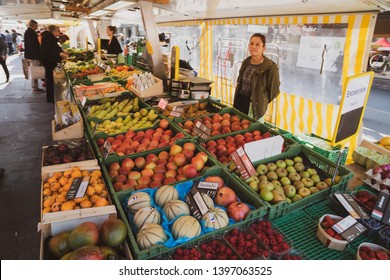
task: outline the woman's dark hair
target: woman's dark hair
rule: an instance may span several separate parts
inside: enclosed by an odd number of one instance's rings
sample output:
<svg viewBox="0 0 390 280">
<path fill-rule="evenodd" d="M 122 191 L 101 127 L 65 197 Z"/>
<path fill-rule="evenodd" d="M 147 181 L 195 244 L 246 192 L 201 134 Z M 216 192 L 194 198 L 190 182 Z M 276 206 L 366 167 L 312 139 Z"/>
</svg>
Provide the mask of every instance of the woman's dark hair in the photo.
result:
<svg viewBox="0 0 390 280">
<path fill-rule="evenodd" d="M 255 33 L 249 38 L 251 39 L 253 37 L 258 37 L 262 40 L 263 44 L 264 47 L 266 44 L 266 39 L 264 35 L 260 33 Z"/>
<path fill-rule="evenodd" d="M 114 33 L 116 32 L 116 27 L 114 26 L 107 26 L 108 29 Z"/>
</svg>

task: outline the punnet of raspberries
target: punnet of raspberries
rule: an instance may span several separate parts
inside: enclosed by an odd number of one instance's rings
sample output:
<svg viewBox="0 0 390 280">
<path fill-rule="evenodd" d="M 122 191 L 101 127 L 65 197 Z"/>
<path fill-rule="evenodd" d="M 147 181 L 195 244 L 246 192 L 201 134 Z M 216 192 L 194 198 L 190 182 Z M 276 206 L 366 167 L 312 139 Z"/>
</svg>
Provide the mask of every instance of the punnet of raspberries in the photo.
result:
<svg viewBox="0 0 390 280">
<path fill-rule="evenodd" d="M 362 260 L 389 260 L 390 258 L 390 252 L 382 249 L 377 249 L 371 248 L 368 246 L 361 246 L 359 250 L 359 255 Z"/>
<path fill-rule="evenodd" d="M 171 257 L 175 260 L 198 260 L 203 259 L 202 256 L 202 255 L 198 249 L 194 247 L 190 247 L 192 248 L 179 248 L 174 251 Z"/>
<path fill-rule="evenodd" d="M 223 240 L 216 237 L 211 240 L 206 241 L 200 244 L 199 247 L 202 252 L 207 260 L 235 260 L 239 259 L 238 255 L 226 244 Z"/>
</svg>

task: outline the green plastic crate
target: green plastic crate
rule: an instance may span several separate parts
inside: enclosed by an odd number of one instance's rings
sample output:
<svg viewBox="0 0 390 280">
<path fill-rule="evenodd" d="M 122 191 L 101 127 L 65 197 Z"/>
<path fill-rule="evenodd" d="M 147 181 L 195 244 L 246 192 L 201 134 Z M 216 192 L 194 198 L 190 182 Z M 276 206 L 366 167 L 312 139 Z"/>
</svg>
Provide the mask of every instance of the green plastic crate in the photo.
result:
<svg viewBox="0 0 390 280">
<path fill-rule="evenodd" d="M 351 260 L 355 259 L 354 254 L 349 250 L 340 251 L 329 249 L 323 245 L 316 235 L 317 231 L 318 223 L 311 219 L 305 211 L 299 210 L 277 219 L 271 222 L 278 227 L 277 228 L 293 242 L 294 249 L 297 249 L 301 251 L 311 260 Z"/>
<path fill-rule="evenodd" d="M 172 252 L 177 248 L 188 245 L 194 245 L 214 235 L 221 235 L 227 230 L 235 227 L 244 226 L 249 221 L 266 216 L 267 209 L 265 205 L 258 199 L 245 189 L 241 187 L 240 183 L 235 178 L 231 176 L 229 172 L 223 168 L 219 167 L 212 167 L 205 172 L 202 177 L 213 176 L 219 176 L 223 178 L 226 185 L 233 189 L 236 193 L 240 200 L 251 205 L 255 208 L 250 213 L 245 220 L 228 226 L 224 228 L 207 233 L 197 237 L 189 241 L 171 248 L 168 248 L 162 245 L 158 244 L 144 250 L 140 250 L 136 242 L 136 236 L 133 231 L 125 209 L 123 209 L 123 202 L 130 196 L 130 192 L 126 192 L 114 193 L 112 196 L 118 210 L 118 212 L 121 218 L 125 223 L 128 231 L 128 240 L 132 254 L 135 259 L 150 259 L 160 254 L 164 254 L 168 252 Z"/>
<path fill-rule="evenodd" d="M 338 213 L 334 212 L 330 207 L 330 200 L 328 199 L 321 201 L 310 206 L 304 209 L 304 211 L 314 220 L 312 221 L 318 222 L 318 221 L 323 215 L 327 214 L 338 215 Z"/>
<path fill-rule="evenodd" d="M 170 146 L 163 148 L 155 150 L 146 151 L 141 153 L 132 154 L 121 158 L 117 157 L 113 157 L 109 158 L 103 162 L 100 163 L 104 178 L 105 178 L 108 189 L 111 194 L 115 194 L 116 193 L 109 175 L 108 169 L 110 164 L 114 162 L 121 162 L 125 158 L 135 159 L 139 157 L 145 157 L 149 154 L 153 154 L 158 155 L 162 151 L 167 151 L 169 154 Z M 194 154 L 198 153 L 198 152 L 202 151 L 198 145 L 194 141 L 190 139 L 181 139 L 175 143 L 180 146 L 182 146 L 188 142 L 195 144 L 196 148 Z M 200 174 L 203 176 L 208 168 L 218 165 L 216 161 L 212 158 L 208 156 L 208 161 L 206 162 L 205 167 Z M 135 190 L 129 189 L 130 190 L 120 191 L 122 192 L 128 193 Z M 176 182 L 172 184 L 179 183 Z"/>
<path fill-rule="evenodd" d="M 119 156 L 115 153 L 109 154 L 106 159 L 104 159 L 100 151 L 97 143 L 97 139 L 101 138 L 105 140 L 109 137 L 113 137 L 110 135 L 100 133 L 94 137 L 93 138 L 92 145 L 96 154 L 100 161 L 105 162 L 112 158 L 113 160 L 118 161 L 119 161 L 125 158 L 127 156 Z M 180 139 L 190 139 L 190 136 L 184 131 L 174 123 L 170 121 L 169 124 L 168 129 L 172 130 L 175 136 L 178 133 L 183 133 L 185 137 Z M 160 125 L 156 122 L 153 126 L 153 127 L 135 130 L 133 131 L 136 132 L 141 131 L 145 131 L 149 129 L 157 129 Z M 157 153 L 163 149 L 166 147 L 162 148 L 158 148 L 151 150 L 147 150 L 153 153 Z M 127 133 L 122 133 L 123 135 Z M 102 137 L 97 137 L 100 135 Z"/>
<path fill-rule="evenodd" d="M 265 202 L 268 206 L 269 210 L 268 215 L 268 219 L 272 220 L 280 217 L 290 212 L 304 208 L 312 204 L 325 199 L 332 193 L 339 191 L 346 191 L 348 183 L 353 176 L 351 172 L 343 166 L 339 166 L 338 171 L 338 175 L 342 176 L 340 182 L 331 187 L 306 197 L 296 202 L 290 204 L 286 202 L 282 202 L 272 205 L 267 202 Z M 328 159 L 303 145 L 295 145 L 290 147 L 287 151 L 281 154 L 258 161 L 254 162 L 253 164 L 255 168 L 259 165 L 263 163 L 275 162 L 280 159 L 292 158 L 299 155 L 303 157 L 305 163 L 317 169 L 319 175 L 322 180 L 326 177 L 331 177 L 335 171 L 336 164 Z M 244 186 L 250 189 L 249 185 L 240 179 L 243 185 Z M 255 192 L 252 188 L 251 191 Z"/>
</svg>

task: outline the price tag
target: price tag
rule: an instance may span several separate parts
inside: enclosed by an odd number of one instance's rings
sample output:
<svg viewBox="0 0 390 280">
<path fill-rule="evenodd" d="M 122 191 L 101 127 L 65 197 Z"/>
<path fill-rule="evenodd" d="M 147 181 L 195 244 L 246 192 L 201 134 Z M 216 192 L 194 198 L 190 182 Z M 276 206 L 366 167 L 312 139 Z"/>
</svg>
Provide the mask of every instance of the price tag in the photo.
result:
<svg viewBox="0 0 390 280">
<path fill-rule="evenodd" d="M 103 145 L 103 148 L 102 155 L 105 160 L 109 154 L 109 153 L 111 149 L 111 143 L 107 141 L 105 141 Z"/>
<path fill-rule="evenodd" d="M 165 109 L 168 103 L 168 100 L 164 99 L 165 98 L 160 98 L 158 105 L 158 107 L 162 109 L 163 110 Z"/>
<path fill-rule="evenodd" d="M 177 107 L 175 106 L 171 112 L 170 115 L 174 116 L 175 117 L 181 117 L 183 110 L 183 108 L 181 107 Z"/>
<path fill-rule="evenodd" d="M 80 198 L 84 197 L 85 193 L 86 193 L 89 182 L 91 177 L 87 176 L 86 176 L 84 177 L 83 177 L 78 189 L 77 194 L 76 192 L 75 198 Z"/>
<path fill-rule="evenodd" d="M 73 181 L 66 196 L 66 199 L 69 200 L 74 199 L 81 183 L 82 181 L 82 177 L 75 177 Z"/>
<path fill-rule="evenodd" d="M 103 64 L 105 63 L 100 62 L 96 65 L 99 65 L 97 66 L 104 70 L 106 70 L 107 66 L 108 65 Z"/>
<path fill-rule="evenodd" d="M 249 158 L 242 147 L 241 147 L 231 154 L 232 159 L 244 180 L 245 180 L 256 174 L 256 172 Z"/>
<path fill-rule="evenodd" d="M 85 96 L 82 96 L 81 101 L 81 105 L 84 107 L 86 103 L 87 99 Z"/>
<path fill-rule="evenodd" d="M 105 72 L 110 73 L 111 71 L 111 67 L 109 66 L 107 66 L 105 70 Z"/>
<path fill-rule="evenodd" d="M 193 130 L 195 134 L 205 141 L 207 139 L 210 137 L 211 130 L 212 129 L 203 124 L 198 120 L 194 123 L 194 128 Z"/>
</svg>

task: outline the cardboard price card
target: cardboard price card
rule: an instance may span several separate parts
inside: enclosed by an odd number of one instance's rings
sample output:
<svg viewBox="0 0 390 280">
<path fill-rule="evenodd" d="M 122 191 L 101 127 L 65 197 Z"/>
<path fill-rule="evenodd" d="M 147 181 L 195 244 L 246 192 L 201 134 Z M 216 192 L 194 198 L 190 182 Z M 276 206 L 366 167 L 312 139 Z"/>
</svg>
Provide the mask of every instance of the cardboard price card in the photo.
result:
<svg viewBox="0 0 390 280">
<path fill-rule="evenodd" d="M 212 129 L 203 124 L 198 120 L 196 120 L 194 124 L 194 131 L 195 135 L 196 135 L 200 138 L 204 140 L 208 139 L 210 136 L 211 130 Z"/>
<path fill-rule="evenodd" d="M 232 159 L 244 180 L 248 179 L 250 177 L 255 175 L 256 173 L 255 169 L 254 169 L 253 165 L 249 159 L 249 158 L 242 147 L 238 148 L 235 152 L 231 154 Z"/>
<path fill-rule="evenodd" d="M 102 157 L 105 159 L 106 159 L 111 149 L 111 143 L 106 140 L 103 145 Z"/>
<path fill-rule="evenodd" d="M 183 111 L 183 107 L 177 107 L 175 106 L 171 112 L 170 115 L 174 116 L 175 117 L 181 117 Z"/>
<path fill-rule="evenodd" d="M 168 104 L 168 100 L 164 99 L 165 98 L 160 98 L 159 102 L 157 106 L 163 110 L 165 109 Z"/>
<path fill-rule="evenodd" d="M 76 177 L 72 182 L 72 183 L 66 196 L 66 199 L 69 200 L 74 199 L 76 197 L 76 193 L 77 193 L 83 178 L 81 177 Z"/>
</svg>

